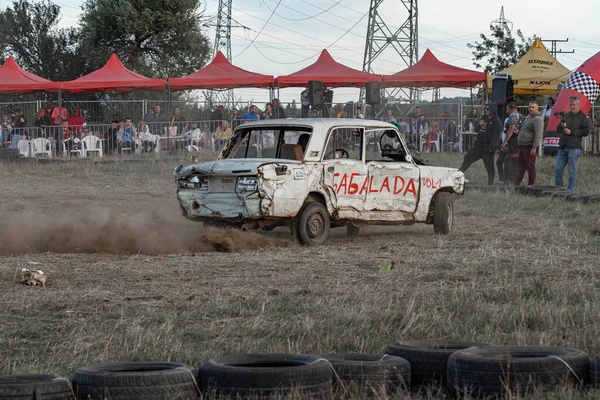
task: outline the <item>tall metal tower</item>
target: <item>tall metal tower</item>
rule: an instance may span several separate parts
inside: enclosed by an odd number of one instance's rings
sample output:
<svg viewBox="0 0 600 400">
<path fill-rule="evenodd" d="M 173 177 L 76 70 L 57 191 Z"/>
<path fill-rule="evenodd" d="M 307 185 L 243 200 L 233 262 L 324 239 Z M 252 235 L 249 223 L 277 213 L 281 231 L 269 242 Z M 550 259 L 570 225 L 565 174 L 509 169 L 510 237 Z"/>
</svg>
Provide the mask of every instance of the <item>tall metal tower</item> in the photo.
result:
<svg viewBox="0 0 600 400">
<path fill-rule="evenodd" d="M 513 28 L 513 23 L 505 18 L 504 9 L 503 5 L 501 8 L 500 17 L 492 22 L 492 26 L 500 28 L 505 30 L 509 32 L 511 32 Z"/>
<path fill-rule="evenodd" d="M 411 66 L 418 61 L 418 9 L 417 0 L 387 0 L 387 4 L 392 6 L 398 11 L 406 11 L 406 18 L 402 20 L 399 28 L 395 29 L 384 20 L 385 11 L 379 12 L 379 8 L 385 0 L 371 0 L 363 64 L 363 71 L 373 73 L 375 62 L 380 55 L 385 54 L 394 55 L 398 60 L 398 70 L 403 66 Z M 397 89 L 388 89 L 385 94 L 385 100 L 417 100 L 417 90 Z M 361 101 L 364 97 L 364 90 L 361 90 Z M 394 25 L 399 21 L 395 18 Z"/>
<path fill-rule="evenodd" d="M 216 33 L 214 47 L 214 55 L 216 55 L 218 51 L 222 51 L 227 59 L 230 61 L 232 60 L 231 47 L 231 20 L 232 0 L 219 0 L 219 4 L 216 27 Z"/>
<path fill-rule="evenodd" d="M 231 41 L 231 22 L 232 0 L 219 0 L 217 19 L 215 26 L 216 30 L 214 46 L 214 57 L 219 51 L 223 52 L 228 61 L 232 62 Z M 212 104 L 213 102 L 229 104 L 231 108 L 235 106 L 235 99 L 233 90 L 227 90 L 219 92 L 205 90 L 204 93 L 206 99 Z"/>
</svg>

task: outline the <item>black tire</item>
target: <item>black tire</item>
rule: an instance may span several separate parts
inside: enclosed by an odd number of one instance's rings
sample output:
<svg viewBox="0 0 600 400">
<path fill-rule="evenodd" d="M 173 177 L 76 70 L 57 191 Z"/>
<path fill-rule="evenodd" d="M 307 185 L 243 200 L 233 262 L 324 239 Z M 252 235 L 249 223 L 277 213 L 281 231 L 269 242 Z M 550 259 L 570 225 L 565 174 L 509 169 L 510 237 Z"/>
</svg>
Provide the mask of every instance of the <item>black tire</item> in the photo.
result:
<svg viewBox="0 0 600 400">
<path fill-rule="evenodd" d="M 475 346 L 481 346 L 482 344 L 477 342 L 473 342 L 450 340 L 409 340 L 390 344 L 386 348 L 384 353 L 401 357 L 405 359 L 410 363 L 411 369 L 411 382 L 412 386 L 425 385 L 438 381 L 445 383 L 447 374 L 446 370 L 448 359 L 453 352 Z"/>
<path fill-rule="evenodd" d="M 597 358 L 592 359 L 590 363 L 590 367 L 589 384 L 592 386 L 597 388 L 600 387 L 600 357 L 595 357 Z"/>
<path fill-rule="evenodd" d="M 449 192 L 441 192 L 436 195 L 434 206 L 434 217 L 433 221 L 434 227 L 434 233 L 439 234 L 447 234 L 451 233 L 453 224 L 454 214 L 452 196 Z"/>
<path fill-rule="evenodd" d="M 334 381 L 334 385 L 347 390 L 351 388 L 360 390 L 363 395 L 373 395 L 383 397 L 387 394 L 391 394 L 395 393 L 400 389 L 405 389 L 410 387 L 411 374 L 410 373 L 410 363 L 403 358 L 386 354 L 382 355 L 366 354 L 327 354 L 322 357 L 327 359 L 333 367 L 335 372 Z"/>
<path fill-rule="evenodd" d="M 519 186 L 517 190 L 522 193 L 533 196 L 542 196 L 544 191 L 545 192 L 554 192 L 561 191 L 562 189 L 549 185 L 541 185 L 537 186 L 522 186 L 524 187 Z"/>
<path fill-rule="evenodd" d="M 194 373 L 189 365 L 177 363 L 145 362 L 136 362 L 132 363 L 113 363 L 96 365 L 82 368 L 76 371 L 73 376 L 73 388 L 78 399 L 103 399 L 108 398 L 112 400 L 143 399 L 157 400 L 166 398 L 173 399 L 199 399 L 200 395 L 194 377 Z"/>
<path fill-rule="evenodd" d="M 545 190 L 540 193 L 541 198 L 542 197 L 548 197 L 556 199 L 566 200 L 571 194 L 569 192 L 557 190 Z"/>
<path fill-rule="evenodd" d="M 310 246 L 323 244 L 327 240 L 330 229 L 330 216 L 325 206 L 319 202 L 312 201 L 305 204 L 299 214 L 298 219 L 296 224 L 298 241 L 303 245 Z"/>
<path fill-rule="evenodd" d="M 349 226 L 348 224 L 346 228 L 347 232 L 347 236 L 352 238 L 353 237 L 358 237 L 360 232 L 360 227 L 350 224 Z"/>
<path fill-rule="evenodd" d="M 589 380 L 590 366 L 590 359 L 582 350 L 547 347 L 503 346 L 501 347 L 476 347 L 455 352 L 450 357 L 448 363 L 448 389 L 460 397 L 474 395 L 495 395 L 506 392 L 507 388 L 511 392 L 526 393 L 533 390 L 546 389 L 556 389 L 566 384 L 577 386 L 582 386 Z"/>
<path fill-rule="evenodd" d="M 33 399 L 54 400 L 74 400 L 71 384 L 67 379 L 58 376 L 42 375 L 16 375 L 12 376 L 0 376 L 0 399 L 5 400 L 29 400 Z"/>
<path fill-rule="evenodd" d="M 198 382 L 202 391 L 208 395 L 225 396 L 236 398 L 271 398 L 276 395 L 284 398 L 299 394 L 312 398 L 331 398 L 333 372 L 331 366 L 326 360 L 316 356 L 289 354 L 249 354 L 247 355 L 230 355 L 213 358 L 203 362 L 199 369 Z"/>
</svg>

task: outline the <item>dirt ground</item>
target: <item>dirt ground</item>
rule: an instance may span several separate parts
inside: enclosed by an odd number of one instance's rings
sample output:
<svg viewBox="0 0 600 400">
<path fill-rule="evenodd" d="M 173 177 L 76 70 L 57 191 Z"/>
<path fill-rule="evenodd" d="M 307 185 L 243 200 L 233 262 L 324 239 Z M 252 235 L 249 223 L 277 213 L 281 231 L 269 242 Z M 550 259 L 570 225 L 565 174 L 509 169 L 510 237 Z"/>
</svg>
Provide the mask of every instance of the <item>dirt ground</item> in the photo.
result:
<svg viewBox="0 0 600 400">
<path fill-rule="evenodd" d="M 457 201 L 454 234 L 436 237 L 431 226 L 365 228 L 358 238 L 346 238 L 344 229 L 336 229 L 326 245 L 309 249 L 295 244 L 288 230 L 281 227 L 267 234 L 209 230 L 180 216 L 171 172 L 177 160 L 129 162 L 99 164 L 87 161 L 62 164 L 0 164 L 0 321 L 0 374 L 44 373 L 68 376 L 77 368 L 101 362 L 144 360 L 179 361 L 198 366 L 204 358 L 224 354 L 258 352 L 381 352 L 388 343 L 404 339 L 449 338 L 491 343 L 575 347 L 600 356 L 600 271 L 598 267 L 600 222 L 600 207 L 551 199 L 471 191 Z M 589 158 L 581 163 L 581 189 L 591 193 L 598 182 L 598 159 Z M 28 287 L 18 283 L 21 268 L 41 268 L 49 279 L 46 287 Z M 431 156 L 433 164 L 459 166 L 461 155 Z M 553 159 L 542 159 L 539 182 L 551 182 Z M 437 398 L 440 389 L 435 387 L 402 397 Z M 481 162 L 467 172 L 468 179 L 484 181 Z M 566 390 L 560 399 L 592 396 Z M 380 271 L 381 263 L 395 262 L 393 271 Z"/>
</svg>

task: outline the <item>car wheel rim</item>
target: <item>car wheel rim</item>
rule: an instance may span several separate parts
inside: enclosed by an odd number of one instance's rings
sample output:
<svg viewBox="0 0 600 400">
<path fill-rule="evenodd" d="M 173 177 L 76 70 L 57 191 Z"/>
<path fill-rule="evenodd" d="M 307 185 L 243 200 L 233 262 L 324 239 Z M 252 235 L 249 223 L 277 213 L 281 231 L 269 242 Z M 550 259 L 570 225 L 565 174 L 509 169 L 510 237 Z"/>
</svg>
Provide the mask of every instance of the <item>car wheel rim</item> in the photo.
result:
<svg viewBox="0 0 600 400">
<path fill-rule="evenodd" d="M 310 216 L 307 222 L 307 229 L 309 237 L 313 239 L 320 237 L 323 234 L 325 225 L 323 216 L 319 213 L 315 213 Z"/>
<path fill-rule="evenodd" d="M 450 228 L 452 227 L 453 219 L 453 210 L 451 204 L 448 204 L 448 218 L 447 222 L 448 228 Z"/>
</svg>

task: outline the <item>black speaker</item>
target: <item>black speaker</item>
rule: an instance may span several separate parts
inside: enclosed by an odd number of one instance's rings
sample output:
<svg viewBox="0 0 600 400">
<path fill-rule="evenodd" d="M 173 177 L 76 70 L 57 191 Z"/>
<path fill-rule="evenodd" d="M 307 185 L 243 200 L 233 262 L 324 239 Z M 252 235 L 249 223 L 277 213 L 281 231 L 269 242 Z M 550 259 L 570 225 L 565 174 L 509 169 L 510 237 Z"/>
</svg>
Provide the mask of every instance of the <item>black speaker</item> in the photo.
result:
<svg viewBox="0 0 600 400">
<path fill-rule="evenodd" d="M 510 74 L 504 73 L 498 73 L 493 75 L 492 86 L 492 94 L 491 101 L 497 104 L 498 110 L 497 114 L 503 122 L 508 115 L 506 111 L 507 104 L 513 101 L 514 93 L 514 82 Z"/>
<path fill-rule="evenodd" d="M 498 73 L 493 75 L 492 86 L 492 102 L 502 102 L 507 104 L 513 100 L 514 92 L 514 82 L 510 74 L 504 73 Z"/>
<path fill-rule="evenodd" d="M 380 82 L 374 81 L 372 82 L 367 82 L 365 87 L 366 91 L 366 103 L 370 105 L 379 104 L 381 101 Z"/>
<path fill-rule="evenodd" d="M 308 81 L 309 95 L 309 104 L 314 107 L 322 105 L 324 100 L 323 99 L 324 94 L 323 85 L 323 81 Z"/>
</svg>

